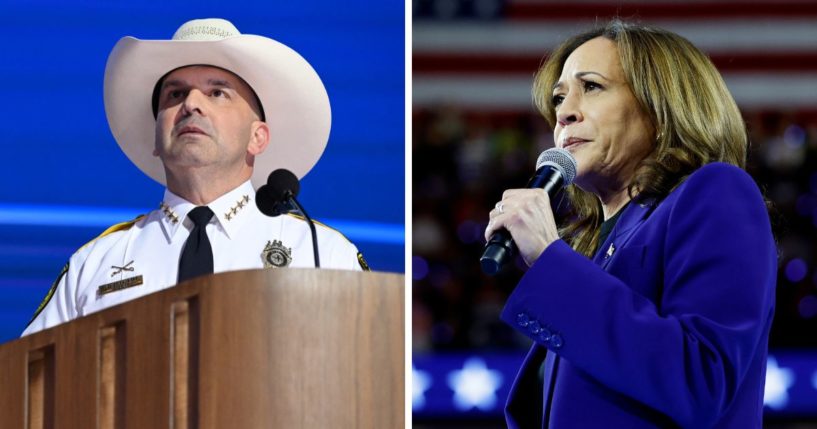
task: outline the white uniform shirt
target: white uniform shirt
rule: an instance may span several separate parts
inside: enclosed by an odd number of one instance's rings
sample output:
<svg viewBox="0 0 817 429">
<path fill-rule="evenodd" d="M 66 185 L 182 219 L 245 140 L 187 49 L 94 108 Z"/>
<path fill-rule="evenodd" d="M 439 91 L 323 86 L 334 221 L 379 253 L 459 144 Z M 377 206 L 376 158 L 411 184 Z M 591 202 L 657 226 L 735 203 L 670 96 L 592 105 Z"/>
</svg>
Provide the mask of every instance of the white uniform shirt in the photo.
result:
<svg viewBox="0 0 817 429">
<path fill-rule="evenodd" d="M 74 253 L 44 302 L 44 306 L 22 334 L 27 335 L 117 304 L 170 287 L 177 284 L 179 257 L 194 224 L 186 215 L 196 206 L 167 190 L 161 208 L 137 219 L 130 227 L 101 236 Z M 207 205 L 215 214 L 206 228 L 213 252 L 214 272 L 220 272 L 265 267 L 265 248 L 271 245 L 273 256 L 266 258 L 279 265 L 289 259 L 288 267 L 315 267 L 310 230 L 307 223 L 300 218 L 288 215 L 269 217 L 259 211 L 254 201 L 255 191 L 249 181 Z M 338 232 L 316 223 L 320 262 L 322 268 L 359 270 L 368 268 L 354 245 Z"/>
</svg>

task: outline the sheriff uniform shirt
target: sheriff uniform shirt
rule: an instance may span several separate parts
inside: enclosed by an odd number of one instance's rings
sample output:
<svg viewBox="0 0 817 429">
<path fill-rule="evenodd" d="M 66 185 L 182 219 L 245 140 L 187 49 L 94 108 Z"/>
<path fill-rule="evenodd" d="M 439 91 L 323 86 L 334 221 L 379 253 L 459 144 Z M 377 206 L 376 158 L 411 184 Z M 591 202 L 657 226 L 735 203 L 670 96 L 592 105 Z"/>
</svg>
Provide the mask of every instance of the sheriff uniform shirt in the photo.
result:
<svg viewBox="0 0 817 429">
<path fill-rule="evenodd" d="M 73 254 L 33 319 L 24 332 L 24 336 L 56 325 L 172 286 L 177 284 L 179 256 L 194 224 L 186 215 L 196 206 L 167 190 L 160 208 L 131 222 L 114 226 Z M 304 219 L 290 215 L 268 217 L 259 211 L 254 201 L 255 191 L 249 181 L 207 205 L 215 214 L 205 229 L 213 250 L 214 272 L 271 267 L 315 267 L 310 230 Z M 369 269 L 356 247 L 337 231 L 316 223 L 321 268 L 358 270 Z"/>
</svg>

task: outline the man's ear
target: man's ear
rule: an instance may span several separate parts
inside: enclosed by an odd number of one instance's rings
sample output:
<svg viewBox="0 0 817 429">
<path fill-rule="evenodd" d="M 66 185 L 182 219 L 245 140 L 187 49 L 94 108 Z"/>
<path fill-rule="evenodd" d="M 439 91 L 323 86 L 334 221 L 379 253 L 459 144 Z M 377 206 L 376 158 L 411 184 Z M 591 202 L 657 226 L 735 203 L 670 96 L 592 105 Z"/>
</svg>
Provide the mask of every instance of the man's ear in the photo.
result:
<svg viewBox="0 0 817 429">
<path fill-rule="evenodd" d="M 260 121 L 254 121 L 252 125 L 251 136 L 247 151 L 251 155 L 256 156 L 264 152 L 264 150 L 268 147 L 270 134 L 268 125 L 264 122 Z"/>
</svg>

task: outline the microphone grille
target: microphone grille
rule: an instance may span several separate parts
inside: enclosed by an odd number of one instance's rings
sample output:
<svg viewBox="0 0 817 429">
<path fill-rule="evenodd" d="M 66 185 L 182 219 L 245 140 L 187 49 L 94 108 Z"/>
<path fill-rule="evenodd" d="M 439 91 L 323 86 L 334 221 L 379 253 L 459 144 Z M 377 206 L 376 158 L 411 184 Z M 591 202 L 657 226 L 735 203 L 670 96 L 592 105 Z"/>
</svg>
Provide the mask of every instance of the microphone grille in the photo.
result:
<svg viewBox="0 0 817 429">
<path fill-rule="evenodd" d="M 575 159 L 569 151 L 559 148 L 552 148 L 546 150 L 541 153 L 537 161 L 536 166 L 537 172 L 542 166 L 549 165 L 555 167 L 562 175 L 565 187 L 573 183 L 577 173 L 577 164 Z"/>
</svg>

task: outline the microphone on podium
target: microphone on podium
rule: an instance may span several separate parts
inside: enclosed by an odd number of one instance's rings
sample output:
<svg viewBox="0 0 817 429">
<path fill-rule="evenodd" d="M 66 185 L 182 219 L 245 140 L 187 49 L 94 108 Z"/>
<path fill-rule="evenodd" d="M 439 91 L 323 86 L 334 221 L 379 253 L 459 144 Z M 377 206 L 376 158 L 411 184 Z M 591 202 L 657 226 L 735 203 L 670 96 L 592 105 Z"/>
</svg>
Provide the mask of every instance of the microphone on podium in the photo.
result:
<svg viewBox="0 0 817 429">
<path fill-rule="evenodd" d="M 298 179 L 291 171 L 284 169 L 277 169 L 268 176 L 267 184 L 261 186 L 256 192 L 256 204 L 260 211 L 266 215 L 272 217 L 280 215 L 289 211 L 290 204 L 294 206 L 303 216 L 310 228 L 312 239 L 315 268 L 320 268 L 320 264 L 316 230 L 314 223 L 303 207 L 296 198 L 300 188 Z"/>
</svg>

